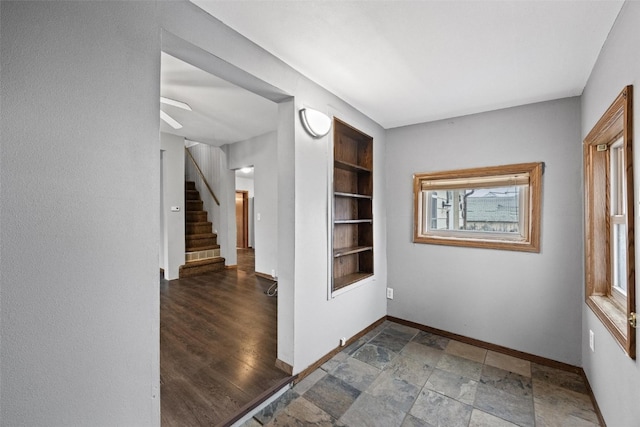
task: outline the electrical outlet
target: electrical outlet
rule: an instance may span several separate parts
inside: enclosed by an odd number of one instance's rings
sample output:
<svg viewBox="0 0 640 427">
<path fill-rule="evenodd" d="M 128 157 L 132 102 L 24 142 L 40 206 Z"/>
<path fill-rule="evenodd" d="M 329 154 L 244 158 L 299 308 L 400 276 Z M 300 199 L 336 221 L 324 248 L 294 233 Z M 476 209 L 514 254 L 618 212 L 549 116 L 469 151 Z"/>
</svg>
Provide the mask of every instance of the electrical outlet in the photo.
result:
<svg viewBox="0 0 640 427">
<path fill-rule="evenodd" d="M 392 299 L 394 298 L 393 293 L 393 288 L 387 288 L 387 299 Z"/>
<path fill-rule="evenodd" d="M 595 342 L 594 332 L 591 330 L 589 330 L 589 346 L 592 352 L 596 351 L 595 350 Z"/>
</svg>

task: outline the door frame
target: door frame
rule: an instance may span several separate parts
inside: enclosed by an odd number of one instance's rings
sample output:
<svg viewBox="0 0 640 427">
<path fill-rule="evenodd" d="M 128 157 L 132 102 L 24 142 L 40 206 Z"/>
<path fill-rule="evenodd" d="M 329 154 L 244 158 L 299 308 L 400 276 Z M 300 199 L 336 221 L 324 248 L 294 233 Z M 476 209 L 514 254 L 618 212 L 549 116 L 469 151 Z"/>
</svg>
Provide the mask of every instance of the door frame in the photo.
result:
<svg viewBox="0 0 640 427">
<path fill-rule="evenodd" d="M 237 206 L 238 195 L 241 195 L 242 199 L 242 246 L 238 245 L 239 239 L 236 239 L 236 246 L 239 248 L 246 249 L 250 246 L 248 245 L 249 239 L 248 223 L 249 205 L 249 192 L 244 190 L 235 190 L 236 198 L 236 222 L 238 221 L 238 217 Z"/>
</svg>

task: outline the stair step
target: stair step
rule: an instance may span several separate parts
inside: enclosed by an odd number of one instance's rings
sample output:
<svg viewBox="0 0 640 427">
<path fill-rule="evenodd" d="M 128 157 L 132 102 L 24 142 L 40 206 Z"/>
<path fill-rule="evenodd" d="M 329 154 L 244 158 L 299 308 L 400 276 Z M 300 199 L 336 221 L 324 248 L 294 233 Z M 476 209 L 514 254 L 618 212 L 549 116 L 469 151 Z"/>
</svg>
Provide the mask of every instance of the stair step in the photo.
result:
<svg viewBox="0 0 640 427">
<path fill-rule="evenodd" d="M 185 235 L 185 247 L 187 252 L 199 251 L 209 249 L 219 248 L 219 245 L 217 243 L 217 235 L 213 233 L 204 233 L 206 234 L 201 234 Z"/>
<path fill-rule="evenodd" d="M 187 235 L 191 235 L 207 233 L 212 233 L 212 222 L 186 222 L 185 227 L 185 232 Z"/>
<path fill-rule="evenodd" d="M 202 211 L 203 209 L 203 201 L 201 200 L 186 200 L 186 207 L 187 211 Z"/>
<path fill-rule="evenodd" d="M 185 252 L 185 259 L 187 263 L 201 260 L 208 259 L 220 256 L 220 248 L 219 248 L 189 252 Z"/>
<path fill-rule="evenodd" d="M 191 277 L 211 272 L 222 271 L 225 267 L 225 259 L 221 257 L 216 257 L 207 259 L 189 262 L 179 268 L 179 277 L 182 278 L 187 277 Z"/>
<path fill-rule="evenodd" d="M 185 236 L 186 240 L 190 240 L 192 241 L 196 240 L 209 239 L 214 239 L 218 236 L 217 235 L 216 233 L 208 232 L 207 233 L 191 234 Z"/>
<path fill-rule="evenodd" d="M 220 247 L 217 243 L 215 238 L 208 240 L 202 240 L 195 242 L 185 242 L 185 250 L 188 252 L 193 252 L 212 249 L 216 249 Z"/>
<path fill-rule="evenodd" d="M 185 200 L 201 200 L 199 193 L 199 191 L 195 190 L 185 190 Z"/>
<path fill-rule="evenodd" d="M 215 244 L 210 245 L 194 246 L 185 245 L 185 251 L 188 252 L 199 252 L 213 250 L 213 251 L 218 250 L 220 249 L 220 245 L 216 244 Z"/>
<path fill-rule="evenodd" d="M 193 181 L 185 181 L 185 254 L 186 264 L 180 267 L 179 277 L 188 277 L 212 271 L 216 271 L 224 269 L 224 258 L 220 258 L 220 245 L 217 244 L 217 234 L 212 233 L 212 224 L 208 219 L 208 214 Z"/>
<path fill-rule="evenodd" d="M 185 220 L 187 223 L 206 222 L 208 219 L 208 215 L 207 211 L 186 211 L 185 214 Z"/>
</svg>

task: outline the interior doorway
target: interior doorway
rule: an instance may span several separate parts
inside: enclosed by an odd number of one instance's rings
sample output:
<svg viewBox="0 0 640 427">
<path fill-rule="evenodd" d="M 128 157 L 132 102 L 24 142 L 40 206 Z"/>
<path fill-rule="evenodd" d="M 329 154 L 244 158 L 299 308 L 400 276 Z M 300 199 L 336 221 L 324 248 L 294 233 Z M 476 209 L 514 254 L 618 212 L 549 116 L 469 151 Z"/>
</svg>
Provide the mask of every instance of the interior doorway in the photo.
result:
<svg viewBox="0 0 640 427">
<path fill-rule="evenodd" d="M 161 419 L 164 426 L 227 424 L 266 393 L 271 393 L 291 381 L 291 375 L 277 367 L 279 318 L 277 299 L 267 292 L 274 282 L 255 274 L 257 240 L 263 254 L 277 254 L 278 243 L 277 226 L 268 223 L 277 217 L 278 199 L 277 162 L 275 156 L 279 139 L 268 139 L 271 149 L 264 153 L 253 150 L 236 149 L 233 156 L 216 155 L 226 146 L 259 144 L 264 135 L 274 135 L 283 120 L 292 128 L 295 115 L 291 98 L 244 73 L 233 72 L 215 57 L 183 42 L 167 33 L 163 37 L 163 52 L 161 56 L 161 110 L 183 126 L 175 128 L 167 121 L 160 121 L 161 133 L 184 139 L 184 143 L 197 158 L 199 167 L 217 194 L 226 194 L 219 208 L 214 202 L 206 218 L 230 259 L 237 267 L 185 279 L 161 280 L 160 347 Z M 255 197 L 270 201 L 257 215 L 257 221 L 271 232 L 266 239 L 255 239 L 254 202 Z M 254 194 L 253 164 L 269 165 L 267 176 L 260 181 L 261 195 Z M 228 195 L 240 190 L 238 228 L 233 224 Z M 276 271 L 278 261 L 267 258 L 265 271 Z M 240 114 L 236 112 L 256 109 L 260 112 L 254 115 Z M 184 317 L 186 298 L 189 311 L 198 315 Z M 235 182 L 229 171 L 247 168 L 250 172 L 237 170 Z M 233 247 L 233 231 L 238 234 L 237 249 Z M 187 202 L 183 200 L 169 204 L 181 208 Z M 208 191 L 198 188 L 205 204 Z M 244 320 L 256 316 L 247 322 L 236 322 L 238 312 Z M 285 117 L 280 103 L 290 107 Z M 210 298 L 213 290 L 224 293 Z M 166 189 L 167 178 L 165 174 L 162 189 Z M 189 292 L 190 297 L 181 296 L 182 291 Z M 164 224 L 171 214 L 164 213 Z M 201 293 L 194 297 L 195 288 Z M 195 121 L 205 116 L 206 120 Z"/>
<path fill-rule="evenodd" d="M 244 249 L 249 248 L 249 191 L 236 190 L 235 197 L 235 202 L 237 242 L 237 248 Z"/>
<path fill-rule="evenodd" d="M 280 239 L 281 232 L 289 236 L 293 223 L 293 190 L 292 180 L 282 178 L 293 174 L 293 165 L 287 162 L 283 172 L 275 159 L 259 157 L 257 161 L 263 162 L 274 173 L 259 182 L 261 186 L 267 205 L 256 204 L 256 221 L 270 232 L 265 239 L 261 233 L 254 239 L 254 188 L 249 189 L 247 249 L 238 249 L 242 266 L 211 273 L 204 277 L 161 282 L 163 297 L 174 298 L 178 302 L 186 300 L 177 291 L 181 288 L 187 292 L 201 323 L 175 325 L 175 321 L 193 319 L 177 315 L 166 308 L 170 301 L 162 302 L 160 313 L 160 353 L 161 413 L 163 425 L 170 426 L 169 420 L 175 415 L 175 425 L 208 425 L 228 422 L 226 410 L 238 411 L 270 390 L 276 390 L 292 380 L 289 374 L 275 367 L 279 353 L 292 354 L 292 342 L 278 340 L 279 332 L 289 337 L 293 327 L 292 306 L 279 303 L 266 293 L 273 282 L 255 275 L 255 246 L 265 247 L 264 253 L 275 256 L 263 263 L 265 271 L 272 271 L 274 277 L 281 262 L 285 271 L 292 269 L 293 263 L 280 261 L 274 248 L 283 247 L 289 251 L 294 241 Z M 267 154 L 280 153 L 286 158 L 293 158 L 294 146 L 295 102 L 290 95 L 225 62 L 218 57 L 167 32 L 162 33 L 161 96 L 190 106 L 191 110 L 163 103 L 164 111 L 184 127 L 176 129 L 161 120 L 161 131 L 183 137 L 190 143 L 197 142 L 214 147 L 229 146 L 279 132 L 272 148 Z M 211 211 L 210 221 L 216 234 L 229 253 L 236 252 L 232 246 L 234 227 L 229 205 L 233 182 L 228 171 L 254 162 L 255 150 L 248 150 L 233 158 L 233 166 L 228 163 L 229 158 L 206 157 L 200 164 L 219 168 L 215 173 L 224 195 L 223 207 Z M 209 334 L 207 341 L 197 339 L 186 347 L 181 340 L 188 329 L 208 332 L 214 327 L 219 328 L 219 333 Z M 269 320 L 251 321 L 249 330 L 238 330 L 244 323 L 236 321 L 239 312 L 246 319 L 250 313 L 259 313 Z M 223 283 L 216 290 L 238 294 L 236 299 L 225 296 L 209 298 L 212 282 Z M 197 135 L 192 119 L 206 112 L 208 117 Z M 236 348 L 219 338 L 228 336 L 238 337 Z M 228 122 L 240 118 L 245 122 L 230 128 Z M 197 286 L 204 292 L 201 298 L 192 294 Z M 255 114 L 237 114 L 257 108 L 262 112 Z M 254 291 L 255 301 L 247 298 L 247 290 Z M 279 221 L 285 221 L 282 228 L 276 227 Z M 211 121 L 225 125 L 212 127 Z M 206 304 L 210 306 L 196 308 L 195 304 Z M 177 310 L 184 310 L 184 305 L 178 305 Z M 184 280 L 193 282 L 180 286 Z M 198 419 L 184 420 L 192 415 Z M 238 88 L 243 90 L 234 97 Z M 239 359 L 239 354 L 248 356 Z M 221 352 L 222 347 L 230 351 Z"/>
</svg>

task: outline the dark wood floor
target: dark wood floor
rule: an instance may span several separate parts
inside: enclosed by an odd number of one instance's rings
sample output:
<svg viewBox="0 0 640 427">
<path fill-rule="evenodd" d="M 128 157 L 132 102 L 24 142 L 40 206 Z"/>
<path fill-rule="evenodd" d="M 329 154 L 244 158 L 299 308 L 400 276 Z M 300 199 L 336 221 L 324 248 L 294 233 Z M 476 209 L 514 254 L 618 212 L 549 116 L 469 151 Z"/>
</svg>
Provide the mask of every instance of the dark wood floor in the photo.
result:
<svg viewBox="0 0 640 427">
<path fill-rule="evenodd" d="M 287 375 L 275 367 L 277 340 L 276 336 L 277 298 L 266 296 L 265 292 L 272 282 L 254 276 L 253 250 L 238 250 L 238 269 L 229 269 L 196 277 L 171 281 L 161 280 L 160 293 L 161 418 L 163 426 L 207 426 L 218 425 L 229 418 L 262 393 L 280 383 Z"/>
</svg>

